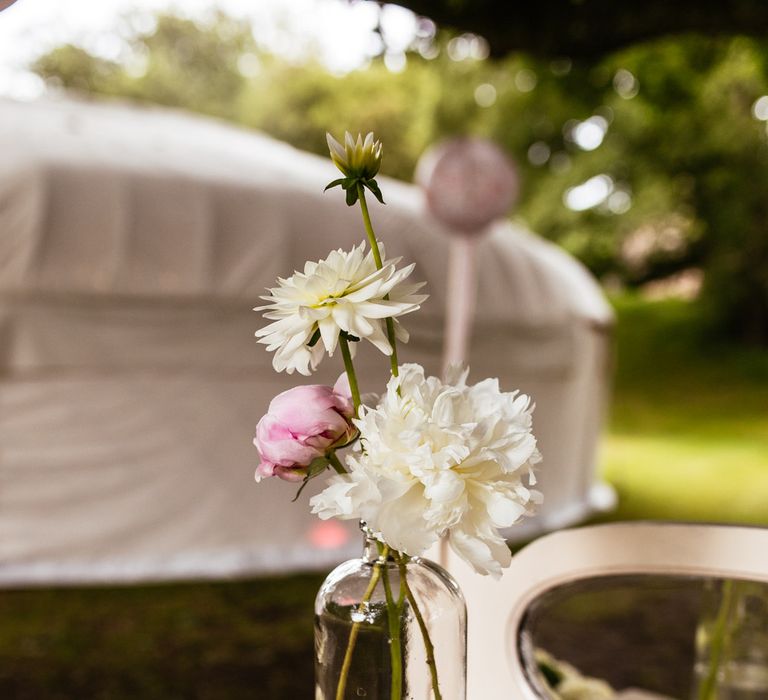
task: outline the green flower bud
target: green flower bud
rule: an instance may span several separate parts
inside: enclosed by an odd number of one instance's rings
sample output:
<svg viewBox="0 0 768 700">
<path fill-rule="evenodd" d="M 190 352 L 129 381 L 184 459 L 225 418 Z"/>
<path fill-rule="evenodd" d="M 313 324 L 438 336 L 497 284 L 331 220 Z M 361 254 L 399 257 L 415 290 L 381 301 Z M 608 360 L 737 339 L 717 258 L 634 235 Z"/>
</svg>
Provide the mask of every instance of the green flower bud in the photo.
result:
<svg viewBox="0 0 768 700">
<path fill-rule="evenodd" d="M 359 133 L 355 142 L 350 132 L 346 132 L 343 146 L 328 133 L 327 138 L 331 159 L 340 171 L 348 178 L 364 181 L 373 179 L 379 171 L 382 157 L 382 145 L 380 141 L 374 139 L 373 133 L 369 131 L 364 140 Z"/>
</svg>

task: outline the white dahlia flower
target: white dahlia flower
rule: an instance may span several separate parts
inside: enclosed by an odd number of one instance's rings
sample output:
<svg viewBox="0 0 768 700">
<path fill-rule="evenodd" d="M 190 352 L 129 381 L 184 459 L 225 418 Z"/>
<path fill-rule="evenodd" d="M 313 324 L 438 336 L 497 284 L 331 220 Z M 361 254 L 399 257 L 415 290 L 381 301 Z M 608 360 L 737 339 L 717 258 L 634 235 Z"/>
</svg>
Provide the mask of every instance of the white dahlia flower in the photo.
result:
<svg viewBox="0 0 768 700">
<path fill-rule="evenodd" d="M 386 393 L 376 408 L 361 407 L 361 417 L 355 422 L 361 434 L 361 452 L 347 457 L 348 474 L 332 476 L 326 489 L 310 500 L 313 512 L 322 518 L 361 519 L 390 546 L 409 555 L 421 555 L 445 533 L 452 549 L 480 573 L 498 576 L 511 559 L 510 550 L 499 532 L 533 512 L 533 506 L 541 501 L 541 495 L 529 487 L 535 484 L 532 466 L 541 460 L 532 431 L 532 407 L 528 395 L 500 392 L 497 379 L 487 379 L 473 386 L 466 386 L 467 371 L 456 372 L 450 383 L 424 376 L 423 368 L 412 363 L 401 367 L 399 377 L 390 379 Z"/>
<path fill-rule="evenodd" d="M 382 270 L 377 270 L 371 251 L 365 254 L 365 243 L 347 252 L 340 249 L 331 252 L 325 260 L 305 263 L 304 272 L 296 272 L 287 279 L 278 279 L 278 287 L 270 289 L 270 295 L 260 297 L 269 303 L 253 310 L 265 311 L 264 316 L 273 322 L 256 332 L 259 342 L 267 345 L 267 351 L 275 351 L 273 362 L 275 370 L 310 375 L 325 354 L 333 355 L 341 332 L 369 341 L 385 354 L 392 355 L 392 348 L 386 336 L 385 319 L 398 317 L 418 309 L 427 296 L 416 293 L 425 283 L 404 284 L 414 268 L 413 264 L 398 270 L 396 266 L 400 259 L 383 260 Z M 408 332 L 395 320 L 397 339 L 407 343 Z"/>
</svg>

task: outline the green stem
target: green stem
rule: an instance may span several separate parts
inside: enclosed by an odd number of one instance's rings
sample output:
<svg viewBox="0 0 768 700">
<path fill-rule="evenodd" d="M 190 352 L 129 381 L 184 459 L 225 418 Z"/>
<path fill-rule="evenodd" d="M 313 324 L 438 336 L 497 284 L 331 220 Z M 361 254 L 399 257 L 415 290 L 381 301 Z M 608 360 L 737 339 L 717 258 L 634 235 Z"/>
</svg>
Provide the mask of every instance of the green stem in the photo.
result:
<svg viewBox="0 0 768 700">
<path fill-rule="evenodd" d="M 434 700 L 443 700 L 439 688 L 438 678 L 436 664 L 434 656 L 434 648 L 426 625 L 418 605 L 407 581 L 407 574 L 406 561 L 402 554 L 400 554 L 398 560 L 401 581 L 404 587 L 406 596 L 412 608 L 422 635 L 425 647 L 427 657 L 427 661 L 430 671 Z"/>
<path fill-rule="evenodd" d="M 341 670 L 336 692 L 336 700 L 343 700 L 345 692 L 353 654 L 360 628 L 361 622 L 355 621 L 352 626 Z M 358 608 L 360 614 L 365 614 L 365 605 L 369 602 L 379 580 L 381 573 L 381 563 L 377 562 L 374 567 L 371 579 Z"/>
<path fill-rule="evenodd" d="M 733 580 L 725 580 L 722 587 L 722 596 L 719 610 L 713 627 L 710 645 L 708 671 L 699 691 L 699 700 L 713 700 L 717 677 L 722 658 L 727 630 L 727 626 L 733 602 Z"/>
<path fill-rule="evenodd" d="M 392 592 L 386 564 L 383 571 L 383 582 L 387 605 L 392 677 L 391 682 L 391 700 L 402 700 L 402 663 L 400 614 L 402 607 L 402 599 L 396 604 L 392 596 Z M 385 544 L 381 553 L 385 560 L 390 550 Z M 401 583 L 401 597 L 402 595 L 402 581 Z"/>
<path fill-rule="evenodd" d="M 357 379 L 353 363 L 349 346 L 347 339 L 342 332 L 339 337 L 339 343 L 341 350 L 345 368 L 348 379 L 353 400 L 355 418 L 358 417 L 360 404 L 361 402 Z"/>
<path fill-rule="evenodd" d="M 405 598 L 405 591 L 404 580 L 401 576 L 400 584 L 400 588 L 397 605 L 401 610 L 403 606 Z"/>
<path fill-rule="evenodd" d="M 360 203 L 364 225 L 369 243 L 377 269 L 382 269 L 383 265 L 376 237 L 374 233 L 366 199 L 364 186 L 358 181 L 357 186 L 358 198 Z M 392 349 L 390 360 L 392 375 L 397 377 L 399 373 L 394 323 L 393 318 L 389 317 L 385 319 L 387 332 L 387 336 Z M 390 297 L 386 294 L 385 299 Z"/>
<path fill-rule="evenodd" d="M 377 269 L 382 269 L 383 266 L 377 240 L 374 233 L 365 195 L 365 188 L 359 181 L 356 186 L 366 232 Z"/>
<path fill-rule="evenodd" d="M 348 473 L 338 458 L 335 452 L 329 452 L 327 455 L 327 459 L 331 465 L 338 474 L 345 474 Z"/>
<path fill-rule="evenodd" d="M 392 349 L 392 353 L 390 357 L 390 361 L 392 376 L 397 377 L 399 374 L 396 341 L 393 318 L 389 317 L 385 319 L 387 334 Z M 390 295 L 386 295 L 387 298 Z"/>
</svg>

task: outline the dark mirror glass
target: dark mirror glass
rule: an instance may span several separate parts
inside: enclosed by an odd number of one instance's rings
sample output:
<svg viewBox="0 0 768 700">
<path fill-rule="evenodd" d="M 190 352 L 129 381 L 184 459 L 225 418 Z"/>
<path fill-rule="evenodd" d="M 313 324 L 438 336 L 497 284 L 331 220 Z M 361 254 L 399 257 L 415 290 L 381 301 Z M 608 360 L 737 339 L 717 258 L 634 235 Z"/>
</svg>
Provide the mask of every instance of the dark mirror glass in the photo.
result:
<svg viewBox="0 0 768 700">
<path fill-rule="evenodd" d="M 768 700 L 768 583 L 654 575 L 632 575 L 593 578 L 557 587 L 538 597 L 528 609 L 516 638 L 529 682 L 543 699 L 569 700 Z"/>
</svg>

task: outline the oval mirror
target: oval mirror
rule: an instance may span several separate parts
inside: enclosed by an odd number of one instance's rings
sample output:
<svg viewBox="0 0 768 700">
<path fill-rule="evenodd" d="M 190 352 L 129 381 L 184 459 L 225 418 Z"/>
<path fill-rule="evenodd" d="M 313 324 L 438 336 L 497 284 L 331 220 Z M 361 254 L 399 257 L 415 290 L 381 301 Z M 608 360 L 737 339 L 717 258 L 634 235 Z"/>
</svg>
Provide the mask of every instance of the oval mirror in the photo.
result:
<svg viewBox="0 0 768 700">
<path fill-rule="evenodd" d="M 519 653 L 528 682 L 542 698 L 596 700 L 617 698 L 623 700 L 768 700 L 768 584 L 754 581 L 666 575 L 601 576 L 559 586 L 537 597 L 528 607 L 518 630 Z"/>
</svg>

